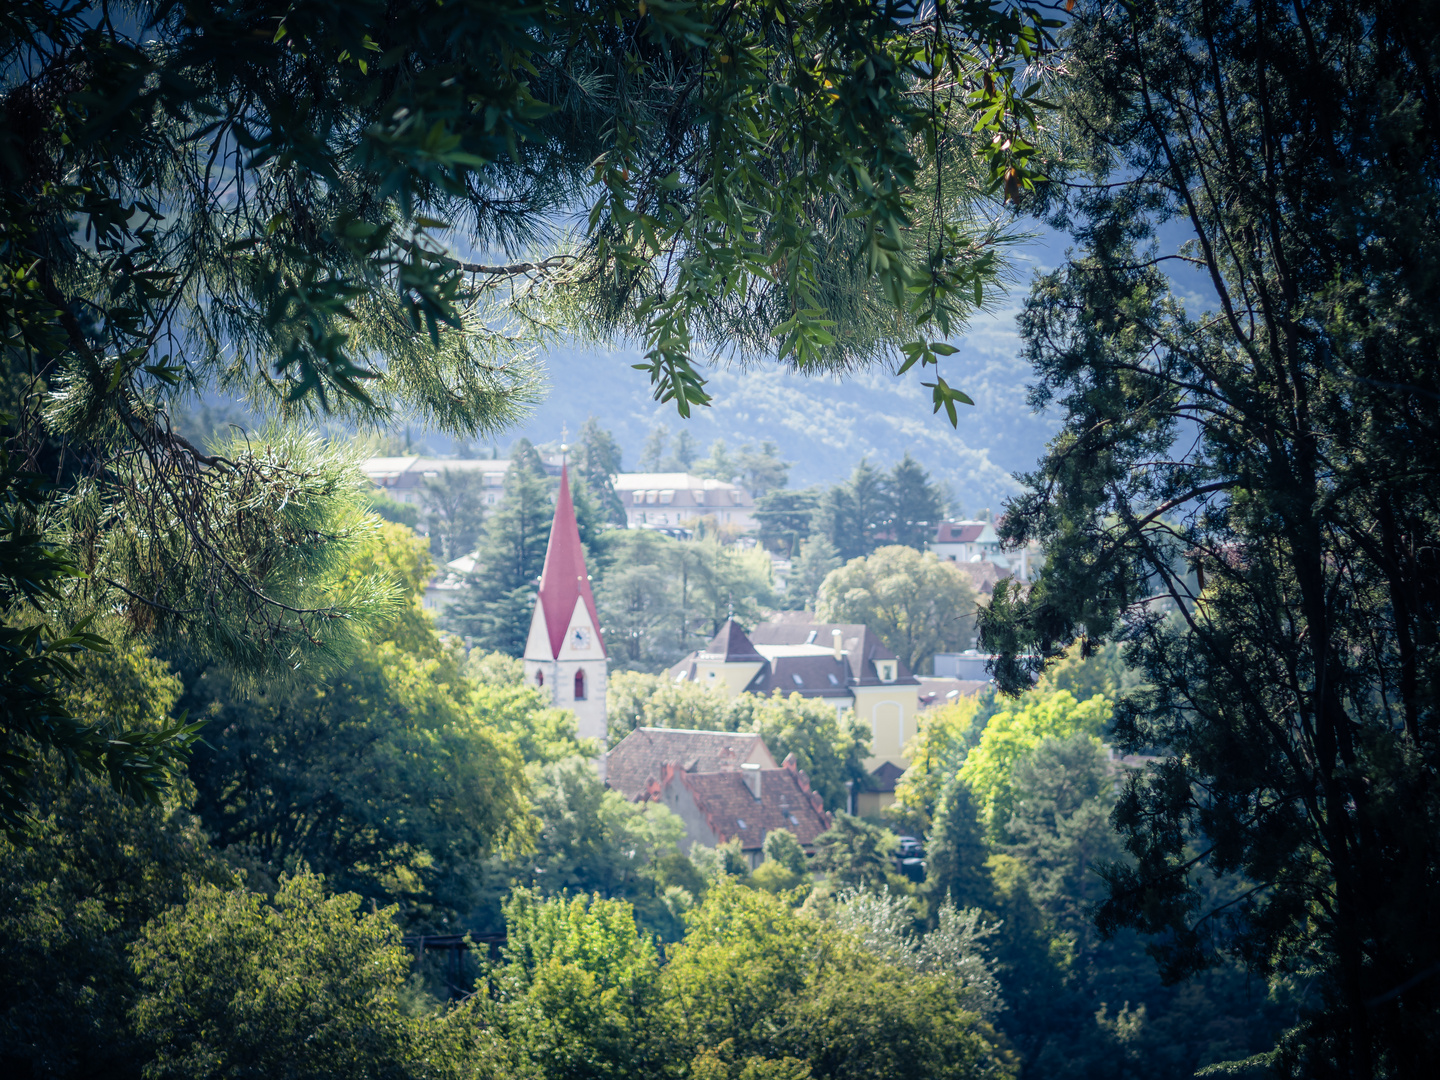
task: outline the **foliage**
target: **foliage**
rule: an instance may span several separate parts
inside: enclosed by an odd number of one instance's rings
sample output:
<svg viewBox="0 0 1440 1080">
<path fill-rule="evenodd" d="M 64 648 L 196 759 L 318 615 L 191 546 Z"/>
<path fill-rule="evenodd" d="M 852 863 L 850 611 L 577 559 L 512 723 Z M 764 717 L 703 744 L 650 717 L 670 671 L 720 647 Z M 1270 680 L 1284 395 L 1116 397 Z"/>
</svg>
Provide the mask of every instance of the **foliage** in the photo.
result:
<svg viewBox="0 0 1440 1080">
<path fill-rule="evenodd" d="M 375 638 L 343 673 L 245 692 L 225 666 L 181 656 L 174 662 L 185 686 L 179 700 L 191 715 L 207 719 L 211 735 L 194 755 L 189 773 L 197 788 L 195 809 L 217 846 L 271 879 L 305 864 L 345 889 L 382 903 L 399 903 L 407 926 L 449 926 L 475 902 L 474 862 L 506 839 L 527 834 L 521 750 L 542 757 L 576 746 L 572 719 L 545 709 L 532 693 L 470 683 L 453 642 L 443 645 L 417 601 L 431 564 L 423 542 L 402 526 L 387 524 L 357 556 L 348 572 L 363 576 L 383 574 L 403 589 L 402 617 Z"/>
<path fill-rule="evenodd" d="M 600 521 L 613 527 L 623 527 L 627 521 L 624 507 L 613 487 L 613 477 L 622 471 L 621 450 L 612 433 L 602 428 L 594 416 L 590 416 L 582 426 L 572 457 L 577 477 L 583 479 L 584 485 L 595 498 Z"/>
<path fill-rule="evenodd" d="M 1013 1065 L 995 1045 L 993 1034 L 967 1006 L 967 989 L 950 974 L 916 972 L 914 968 L 888 963 L 865 950 L 847 933 L 795 912 L 782 899 L 723 880 L 713 885 L 704 903 L 687 917 L 686 939 L 673 952 L 661 976 L 662 991 L 678 1012 L 677 1039 L 688 1055 L 708 1050 L 724 1064 L 749 1064 L 753 1075 L 805 1075 L 797 1066 L 807 1062 L 811 1075 L 825 1078 L 1013 1075 Z"/>
<path fill-rule="evenodd" d="M 819 591 L 816 615 L 821 622 L 858 623 L 869 626 L 912 672 L 920 672 L 936 651 L 955 651 L 970 646 L 974 635 L 974 615 L 979 601 L 968 577 L 953 565 L 928 552 L 923 554 L 898 544 L 880 547 L 866 558 L 854 559 L 827 575 Z"/>
<path fill-rule="evenodd" d="M 199 792 L 196 810 L 219 848 L 241 851 L 272 875 L 305 863 L 347 889 L 386 903 L 399 903 L 408 926 L 449 926 L 474 903 L 470 865 L 514 831 L 527 829 L 519 753 L 514 741 L 492 727 L 479 707 L 488 701 L 483 691 L 473 697 L 454 655 L 418 656 L 386 642 L 370 649 L 343 674 L 285 689 L 240 695 L 223 667 L 184 665 L 185 700 L 195 714 L 208 717 L 216 734 L 194 756 L 191 773 Z"/>
<path fill-rule="evenodd" d="M 14 840 L 0 838 L 0 966 L 6 977 L 0 992 L 0 1060 L 12 1074 L 42 1077 L 139 1076 L 144 1057 L 125 1016 L 138 991 L 126 951 L 150 919 L 183 900 L 190 888 L 203 882 L 229 883 L 230 871 L 208 847 L 198 821 L 182 808 L 191 788 L 181 779 L 160 802 L 134 801 L 93 777 L 71 778 L 57 754 L 43 757 L 25 810 L 30 827 Z M 163 727 L 179 692 L 178 682 L 160 663 L 132 644 L 103 653 L 89 652 L 75 657 L 79 676 L 62 701 L 72 710 L 98 710 L 142 731 Z"/>
<path fill-rule="evenodd" d="M 749 880 L 751 885 L 774 894 L 790 893 L 794 890 L 801 889 L 795 896 L 802 896 L 809 891 L 812 881 L 805 852 L 794 834 L 783 828 L 767 831 L 763 845 L 764 862 L 751 873 Z"/>
<path fill-rule="evenodd" d="M 868 555 L 879 545 L 890 513 L 883 474 L 870 465 L 867 459 L 861 459 L 845 484 L 828 489 L 821 497 L 820 503 L 812 520 L 814 531 L 829 540 L 841 559 L 847 561 Z"/>
<path fill-rule="evenodd" d="M 893 543 L 906 546 L 923 553 L 928 543 L 934 539 L 937 527 L 944 515 L 944 495 L 936 485 L 932 484 L 926 471 L 906 452 L 902 460 L 893 467 L 886 484 L 890 511 L 887 523 L 889 538 Z"/>
<path fill-rule="evenodd" d="M 785 595 L 786 606 L 799 610 L 813 610 L 817 605 L 819 591 L 828 575 L 843 564 L 836 548 L 824 534 L 816 534 L 800 542 L 798 559 L 794 564 Z"/>
<path fill-rule="evenodd" d="M 990 874 L 985 867 L 990 851 L 970 785 L 953 775 L 941 788 L 926 848 L 926 877 L 924 889 L 933 915 L 947 903 L 962 907 L 995 908 L 996 898 Z"/>
<path fill-rule="evenodd" d="M 527 887 L 546 897 L 588 892 L 634 904 L 646 929 L 672 940 L 681 936 L 680 914 L 688 905 L 683 897 L 667 893 L 667 887 L 686 877 L 683 867 L 670 866 L 668 881 L 660 860 L 675 851 L 685 831 L 682 823 L 663 804 L 633 804 L 599 780 L 590 760 L 573 758 L 531 770 L 531 810 L 537 825 L 532 849 L 491 860 L 486 872 L 491 890 L 485 902 L 495 903 L 495 888 Z M 499 928 L 499 910 L 478 911 L 487 927 Z"/>
<path fill-rule="evenodd" d="M 512 450 L 510 468 L 506 471 L 503 502 L 486 523 L 475 571 L 468 577 L 463 594 L 445 612 L 446 625 L 472 638 L 483 650 L 497 650 L 519 658 L 524 652 L 554 515 L 547 474 L 537 452 L 528 440 L 520 439 Z"/>
<path fill-rule="evenodd" d="M 503 952 L 506 963 L 492 976 L 496 1002 L 490 1011 L 515 1060 L 513 1070 L 523 1075 L 563 1078 L 646 1075 L 645 1063 L 660 1010 L 658 957 L 652 940 L 637 931 L 630 904 L 601 897 L 545 900 L 530 890 L 517 889 L 505 904 L 507 942 Z"/>
<path fill-rule="evenodd" d="M 759 524 L 758 539 L 762 545 L 787 557 L 799 557 L 801 541 L 810 536 L 813 518 L 821 494 L 815 489 L 792 491 L 777 488 L 757 497 L 754 517 Z"/>
<path fill-rule="evenodd" d="M 896 783 L 896 812 L 904 814 L 920 833 L 927 833 L 946 786 L 958 773 L 967 753 L 980 738 L 985 726 L 979 699 L 978 695 L 959 697 L 955 700 L 923 711 L 918 715 L 918 730 L 905 749 L 910 765 Z"/>
<path fill-rule="evenodd" d="M 783 828 L 772 830 L 766 834 L 763 849 L 765 860 L 774 863 L 793 874 L 799 875 L 808 874 L 808 863 L 802 847 L 794 834 Z"/>
<path fill-rule="evenodd" d="M 1066 177 L 1044 207 L 1073 234 L 1074 256 L 1036 282 L 1020 324 L 1036 376 L 1034 402 L 1056 408 L 1064 424 L 1001 527 L 1008 541 L 1039 540 L 1049 559 L 1029 597 L 997 597 L 987 641 L 1008 658 L 998 670 L 1013 685 L 1078 639 L 1121 642 L 1150 689 L 1121 703 L 1115 737 L 1128 749 L 1160 748 L 1166 763 L 1133 778 L 1115 817 L 1136 862 L 1113 875 L 1101 926 L 1146 928 L 1169 977 L 1240 958 L 1258 974 L 1313 979 L 1315 1008 L 1275 1062 L 1280 1071 L 1306 1075 L 1405 1076 L 1436 1060 L 1440 979 L 1415 980 L 1440 960 L 1424 916 L 1440 898 L 1434 685 L 1440 668 L 1440 594 L 1435 585 L 1437 394 L 1437 214 L 1440 132 L 1431 84 L 1438 65 L 1436 9 L 1395 3 L 1154 3 L 1082 6 L 1073 25 L 1066 106 Z M 1184 303 L 1161 267 L 1194 266 L 1208 298 Z M 1248 881 L 1243 894 L 1211 893 L 1209 883 L 1238 873 Z"/>
<path fill-rule="evenodd" d="M 836 926 L 852 935 L 864 949 L 891 964 L 921 972 L 944 972 L 959 981 L 967 1010 L 992 1020 L 1004 1005 L 984 942 L 995 934 L 995 926 L 982 923 L 979 908 L 958 909 L 947 900 L 938 910 L 935 928 L 920 936 L 915 933 L 913 915 L 907 898 L 886 891 L 875 892 L 849 888 L 836 895 L 833 919 Z"/>
<path fill-rule="evenodd" d="M 135 1030 L 155 1055 L 144 1071 L 148 1080 L 197 1076 L 456 1077 L 469 1074 L 482 1059 L 485 1035 L 478 1033 L 467 1007 L 407 1017 L 399 996 L 408 974 L 408 959 L 389 911 L 362 913 L 360 896 L 326 896 L 320 878 L 303 872 L 283 880 L 273 902 L 242 887 L 226 892 L 210 884 L 197 888 L 183 907 L 172 908 L 153 921 L 133 950 L 134 965 L 144 991 L 134 1007 Z"/>
<path fill-rule="evenodd" d="M 432 552 L 447 563 L 469 554 L 475 549 L 485 517 L 484 499 L 486 475 L 478 471 L 442 469 L 438 477 L 426 479 L 420 490 L 420 506 L 424 511 L 427 530 L 432 542 Z"/>
<path fill-rule="evenodd" d="M 721 694 L 706 686 L 686 680 L 682 682 L 667 677 L 619 670 L 611 675 L 607 691 L 607 707 L 610 737 L 615 742 L 636 727 L 658 727 L 685 730 L 727 730 L 726 720 L 729 704 Z"/>
<path fill-rule="evenodd" d="M 899 842 L 893 833 L 842 811 L 833 813 L 833 825 L 816 838 L 812 869 L 827 876 L 832 884 L 840 888 L 876 889 L 885 887 L 893 875 L 892 860 Z"/>
<path fill-rule="evenodd" d="M 595 595 L 613 666 L 652 671 L 670 665 L 711 638 L 729 617 L 753 626 L 770 597 L 770 561 L 763 551 L 724 546 L 714 539 L 678 541 L 647 530 L 625 530 L 607 534 L 606 569 Z"/>
<path fill-rule="evenodd" d="M 1020 756 L 1038 747 L 1045 738 L 1066 738 L 1078 734 L 1096 738 L 1111 718 L 1112 704 L 1100 695 L 1079 703 L 1067 690 L 1048 693 L 1032 691 L 990 718 L 976 746 L 967 755 L 957 775 L 973 792 L 980 818 L 993 838 L 1001 836 L 1013 812 L 1015 795 L 1012 770 Z"/>
</svg>

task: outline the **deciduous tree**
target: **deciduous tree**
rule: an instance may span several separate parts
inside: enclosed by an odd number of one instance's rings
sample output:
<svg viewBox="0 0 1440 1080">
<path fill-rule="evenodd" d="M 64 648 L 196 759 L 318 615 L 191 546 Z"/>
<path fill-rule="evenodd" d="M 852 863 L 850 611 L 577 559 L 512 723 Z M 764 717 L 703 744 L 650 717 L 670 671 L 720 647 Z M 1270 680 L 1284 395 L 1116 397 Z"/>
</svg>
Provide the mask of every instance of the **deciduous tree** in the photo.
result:
<svg viewBox="0 0 1440 1080">
<path fill-rule="evenodd" d="M 864 558 L 854 559 L 827 575 L 819 590 L 816 612 L 819 621 L 866 624 L 913 672 L 921 672 L 936 652 L 969 648 L 974 637 L 978 598 L 968 578 L 950 563 L 929 552 L 922 554 L 909 547 L 886 545 Z"/>
</svg>

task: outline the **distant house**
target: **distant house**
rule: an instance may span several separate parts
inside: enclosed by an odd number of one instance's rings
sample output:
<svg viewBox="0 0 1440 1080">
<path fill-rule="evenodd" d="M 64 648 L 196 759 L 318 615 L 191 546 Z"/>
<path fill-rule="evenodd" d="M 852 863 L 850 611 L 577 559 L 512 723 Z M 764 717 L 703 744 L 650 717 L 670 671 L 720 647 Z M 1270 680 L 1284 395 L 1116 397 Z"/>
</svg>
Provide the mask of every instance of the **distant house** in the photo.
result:
<svg viewBox="0 0 1440 1080">
<path fill-rule="evenodd" d="M 628 527 L 677 527 L 711 516 L 719 524 L 743 532 L 751 531 L 757 525 L 753 514 L 755 503 L 751 493 L 735 484 L 681 473 L 621 473 L 614 477 L 613 486 L 625 509 Z"/>
<path fill-rule="evenodd" d="M 390 497 L 400 502 L 417 503 L 426 479 L 437 479 L 445 472 L 480 473 L 484 478 L 484 503 L 488 506 L 498 505 L 503 496 L 504 477 L 510 463 L 505 459 L 456 459 L 415 456 L 371 458 L 361 462 L 361 470 L 372 483 Z"/>
<path fill-rule="evenodd" d="M 1022 581 L 1030 580 L 1040 561 L 1038 546 L 1030 545 L 1011 551 L 1002 548 L 994 523 L 988 520 L 942 521 L 927 548 L 941 559 L 955 563 L 969 574 L 978 592 L 989 595 L 998 580 L 1013 576 Z"/>
<path fill-rule="evenodd" d="M 686 836 L 680 845 L 686 853 L 697 843 L 711 848 L 737 837 L 752 870 L 762 864 L 765 836 L 779 828 L 793 833 L 808 855 L 813 853 L 815 839 L 832 825 L 831 815 L 825 811 L 819 795 L 811 790 L 806 774 L 798 769 L 793 753 L 776 769 L 749 762 L 714 772 L 688 771 L 679 763 L 666 764 L 661 776 L 650 784 L 644 798 L 666 805 L 686 825 Z"/>
<path fill-rule="evenodd" d="M 683 771 L 690 773 L 711 773 L 734 770 L 747 763 L 770 771 L 779 767 L 759 734 L 641 727 L 630 732 L 608 752 L 606 779 L 609 785 L 633 802 L 644 797 L 650 785 L 661 779 L 667 765 L 678 764 Z"/>
<path fill-rule="evenodd" d="M 963 698 L 975 697 L 992 683 L 987 679 L 964 679 L 941 677 L 922 677 L 920 679 L 919 701 L 921 710 L 925 710 L 953 703 Z"/>
<path fill-rule="evenodd" d="M 903 746 L 916 731 L 919 681 L 873 632 L 861 624 L 818 624 L 802 613 L 787 613 L 757 627 L 748 635 L 731 619 L 703 649 L 691 654 L 669 670 L 669 678 L 705 685 L 729 699 L 744 691 L 768 696 L 775 691 L 833 702 L 837 710 L 848 710 L 872 730 L 872 753 L 864 764 L 871 776 L 865 790 L 854 792 L 854 812 L 871 814 L 893 800 L 894 780 L 908 765 Z M 893 769 L 880 770 L 887 762 Z"/>
</svg>

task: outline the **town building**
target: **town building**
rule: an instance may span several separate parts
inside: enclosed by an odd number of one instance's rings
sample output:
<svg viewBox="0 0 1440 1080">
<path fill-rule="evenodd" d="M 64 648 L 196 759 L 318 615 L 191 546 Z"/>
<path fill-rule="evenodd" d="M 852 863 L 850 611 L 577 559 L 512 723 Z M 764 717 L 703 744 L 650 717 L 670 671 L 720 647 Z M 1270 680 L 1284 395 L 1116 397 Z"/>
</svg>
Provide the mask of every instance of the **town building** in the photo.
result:
<svg viewBox="0 0 1440 1080">
<path fill-rule="evenodd" d="M 970 577 L 977 591 L 987 595 L 991 594 L 997 581 L 1012 577 L 1024 582 L 1030 581 L 1040 566 L 1039 547 L 1033 543 L 1020 548 L 1007 550 L 1003 548 L 993 522 L 987 520 L 941 521 L 927 548 L 940 558 L 955 563 Z"/>
<path fill-rule="evenodd" d="M 443 473 L 477 473 L 483 476 L 483 501 L 486 506 L 496 506 L 502 501 L 504 478 L 510 463 L 507 459 L 477 459 L 441 458 L 413 455 L 407 456 L 370 458 L 361 462 L 361 471 L 378 488 L 391 498 L 404 503 L 418 503 L 426 479 L 439 479 Z"/>
<path fill-rule="evenodd" d="M 631 528 L 692 526 L 703 518 L 712 518 L 717 526 L 736 532 L 749 532 L 757 526 L 753 515 L 755 502 L 750 492 L 733 483 L 681 473 L 621 473 L 614 477 L 613 486 L 625 509 L 627 526 Z"/>
<path fill-rule="evenodd" d="M 661 779 L 666 765 L 678 763 L 683 771 L 690 773 L 710 773 L 735 770 L 743 765 L 755 765 L 763 769 L 775 769 L 779 767 L 759 734 L 646 727 L 639 727 L 630 732 L 610 750 L 607 761 L 607 784 L 633 802 L 644 797 L 651 784 Z"/>
<path fill-rule="evenodd" d="M 778 768 L 768 768 L 750 761 L 711 772 L 689 771 L 678 761 L 664 765 L 661 776 L 649 784 L 644 799 L 665 805 L 678 816 L 687 830 L 680 849 L 687 854 L 696 843 L 711 848 L 737 838 L 752 871 L 764 861 L 763 844 L 768 833 L 783 828 L 794 835 L 808 856 L 813 853 L 816 838 L 831 827 L 832 819 L 791 753 Z"/>
<path fill-rule="evenodd" d="M 921 676 L 918 697 L 921 710 L 926 710 L 954 703 L 961 699 L 975 697 L 992 684 L 988 679 L 961 679 L 946 677 L 929 677 Z"/>
<path fill-rule="evenodd" d="M 534 613 L 523 657 L 526 681 L 540 689 L 554 706 L 569 709 L 576 715 L 579 736 L 600 743 L 602 777 L 607 726 L 606 705 L 607 656 L 574 511 L 566 470 L 562 468 L 559 491 Z"/>
<path fill-rule="evenodd" d="M 691 654 L 669 670 L 669 678 L 705 685 L 729 699 L 744 691 L 767 696 L 775 692 L 825 700 L 867 725 L 872 732 L 871 755 L 864 764 L 869 776 L 864 790 L 853 792 L 852 811 L 863 815 L 874 813 L 893 800 L 894 782 L 908 765 L 904 745 L 915 733 L 919 708 L 919 680 L 865 625 L 815 623 L 804 613 L 783 613 L 771 621 L 759 624 L 748 636 L 735 620 L 729 620 L 705 648 Z"/>
</svg>

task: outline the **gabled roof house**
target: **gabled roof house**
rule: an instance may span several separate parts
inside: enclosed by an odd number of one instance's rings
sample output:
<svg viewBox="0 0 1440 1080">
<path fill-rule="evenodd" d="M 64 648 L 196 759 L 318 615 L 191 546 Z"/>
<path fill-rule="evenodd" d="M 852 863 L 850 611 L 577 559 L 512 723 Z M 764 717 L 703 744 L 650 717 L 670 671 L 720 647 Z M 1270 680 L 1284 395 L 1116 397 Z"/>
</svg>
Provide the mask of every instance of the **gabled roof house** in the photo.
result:
<svg viewBox="0 0 1440 1080">
<path fill-rule="evenodd" d="M 848 709 L 872 730 L 872 753 L 865 763 L 873 778 L 865 791 L 855 792 L 854 812 L 868 814 L 893 801 L 894 779 L 909 764 L 904 755 L 905 742 L 914 734 L 919 710 L 919 681 L 874 632 L 864 625 L 819 623 L 791 615 L 760 624 L 748 636 L 735 620 L 729 620 L 707 645 L 668 670 L 672 680 L 697 682 L 729 698 L 743 692 L 769 695 L 777 691 L 787 696 L 792 693 L 833 703 L 837 709 Z M 887 762 L 892 768 L 879 771 Z"/>
<path fill-rule="evenodd" d="M 759 734 L 640 727 L 627 734 L 608 754 L 606 779 L 610 786 L 633 802 L 644 798 L 651 784 L 661 779 L 667 766 L 674 764 L 686 773 L 712 773 L 734 770 L 748 763 L 770 771 L 779 767 Z"/>
<path fill-rule="evenodd" d="M 686 825 L 687 835 L 680 845 L 686 853 L 696 844 L 713 847 L 737 837 L 752 870 L 762 864 L 765 836 L 779 828 L 793 833 L 807 853 L 813 853 L 815 839 L 832 825 L 831 818 L 792 754 L 776 769 L 749 762 L 717 772 L 688 771 L 677 762 L 666 765 L 660 777 L 650 783 L 644 798 L 666 805 Z"/>
</svg>

